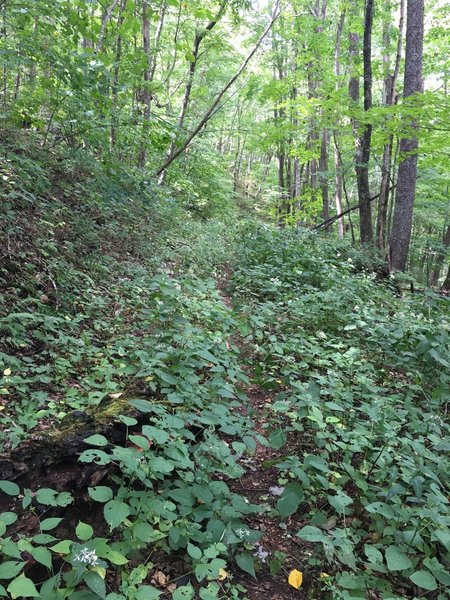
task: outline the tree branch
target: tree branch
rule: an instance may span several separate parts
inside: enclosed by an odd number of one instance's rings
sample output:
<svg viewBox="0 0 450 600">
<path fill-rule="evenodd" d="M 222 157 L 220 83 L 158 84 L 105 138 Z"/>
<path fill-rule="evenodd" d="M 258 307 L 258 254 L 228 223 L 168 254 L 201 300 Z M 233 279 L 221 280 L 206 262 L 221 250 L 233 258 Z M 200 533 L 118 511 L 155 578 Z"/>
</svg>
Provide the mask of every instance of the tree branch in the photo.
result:
<svg viewBox="0 0 450 600">
<path fill-rule="evenodd" d="M 185 151 L 194 139 L 214 114 L 221 100 L 229 89 L 241 75 L 267 35 L 275 22 L 281 14 L 279 10 L 280 0 L 277 0 L 274 7 L 270 20 L 264 31 L 233 77 L 227 83 L 216 97 L 214 101 L 202 118 L 198 124 L 179 148 L 168 157 L 162 166 L 155 174 L 159 181 L 163 180 L 165 171 L 172 163 L 176 159 Z"/>
</svg>

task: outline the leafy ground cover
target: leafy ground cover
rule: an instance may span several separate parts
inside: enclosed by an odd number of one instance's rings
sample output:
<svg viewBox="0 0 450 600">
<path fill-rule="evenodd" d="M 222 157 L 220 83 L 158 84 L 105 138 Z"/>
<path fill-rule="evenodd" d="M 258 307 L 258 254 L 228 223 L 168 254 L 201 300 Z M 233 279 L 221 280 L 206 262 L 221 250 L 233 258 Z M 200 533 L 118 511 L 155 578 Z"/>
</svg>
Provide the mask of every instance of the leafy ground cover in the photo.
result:
<svg viewBox="0 0 450 600">
<path fill-rule="evenodd" d="M 170 200 L 138 180 L 73 158 L 58 171 L 59 155 L 32 149 L 26 140 L 20 152 L 4 147 L 3 178 L 8 190 L 2 227 L 8 243 L 2 264 L 1 363 L 2 454 L 0 458 L 0 596 L 10 598 L 139 600 L 209 598 L 365 598 L 370 600 L 425 597 L 440 600 L 448 597 L 450 536 L 448 438 L 449 364 L 448 299 L 432 294 L 398 296 L 398 286 L 385 278 L 378 258 L 314 235 L 246 223 L 194 222 Z M 15 468 L 23 456 L 24 470 Z M 42 447 L 48 452 L 36 462 Z"/>
</svg>

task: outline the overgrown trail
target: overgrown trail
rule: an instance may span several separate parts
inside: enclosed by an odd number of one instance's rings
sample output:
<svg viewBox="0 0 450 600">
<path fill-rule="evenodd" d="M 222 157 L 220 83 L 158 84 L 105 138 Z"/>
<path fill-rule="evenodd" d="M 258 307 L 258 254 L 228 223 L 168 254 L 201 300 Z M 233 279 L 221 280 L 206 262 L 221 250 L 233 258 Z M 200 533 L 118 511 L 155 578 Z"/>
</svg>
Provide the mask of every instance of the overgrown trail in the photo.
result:
<svg viewBox="0 0 450 600">
<path fill-rule="evenodd" d="M 272 426 L 268 417 L 268 409 L 274 400 L 274 395 L 263 388 L 257 380 L 253 364 L 254 356 L 252 345 L 238 330 L 232 339 L 240 351 L 243 369 L 250 383 L 246 386 L 245 391 L 248 401 L 247 406 L 237 409 L 251 418 L 252 428 L 259 438 L 252 454 L 241 459 L 240 463 L 245 469 L 245 473 L 232 487 L 236 492 L 244 495 L 250 502 L 261 506 L 261 513 L 245 518 L 249 529 L 260 531 L 262 535 L 252 551 L 257 569 L 256 578 L 235 570 L 233 575 L 246 589 L 249 600 L 267 600 L 301 599 L 307 597 L 303 590 L 293 588 L 288 584 L 289 573 L 295 569 L 302 571 L 305 549 L 297 539 L 288 532 L 300 527 L 298 517 L 290 517 L 287 523 L 282 521 L 274 507 L 285 489 L 280 483 L 279 472 L 274 465 L 281 462 L 285 453 L 265 442 L 268 431 Z M 223 268 L 223 277 L 218 279 L 218 287 L 224 302 L 235 314 L 235 319 L 238 323 L 244 316 L 235 305 L 229 290 L 232 273 L 229 268 Z"/>
</svg>

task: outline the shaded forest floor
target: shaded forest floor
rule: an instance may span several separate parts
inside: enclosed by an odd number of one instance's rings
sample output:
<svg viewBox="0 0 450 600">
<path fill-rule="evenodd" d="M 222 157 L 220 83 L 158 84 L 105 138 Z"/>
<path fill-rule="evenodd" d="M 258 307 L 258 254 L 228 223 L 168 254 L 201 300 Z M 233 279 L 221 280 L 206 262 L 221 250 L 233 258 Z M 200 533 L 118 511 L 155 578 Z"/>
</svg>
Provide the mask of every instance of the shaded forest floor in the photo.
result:
<svg viewBox="0 0 450 600">
<path fill-rule="evenodd" d="M 387 278 L 380 257 L 328 236 L 273 227 L 244 219 L 196 221 L 166 194 L 119 170 L 114 176 L 98 164 L 83 157 L 56 156 L 17 136 L 6 137 L 2 176 L 6 190 L 6 216 L 0 223 L 0 233 L 7 242 L 0 264 L 0 593 L 5 598 L 33 597 L 45 600 L 260 599 L 388 600 L 410 598 L 446 599 L 450 588 L 450 516 L 448 496 L 450 310 L 448 298 L 432 293 L 399 295 L 399 283 Z"/>
</svg>

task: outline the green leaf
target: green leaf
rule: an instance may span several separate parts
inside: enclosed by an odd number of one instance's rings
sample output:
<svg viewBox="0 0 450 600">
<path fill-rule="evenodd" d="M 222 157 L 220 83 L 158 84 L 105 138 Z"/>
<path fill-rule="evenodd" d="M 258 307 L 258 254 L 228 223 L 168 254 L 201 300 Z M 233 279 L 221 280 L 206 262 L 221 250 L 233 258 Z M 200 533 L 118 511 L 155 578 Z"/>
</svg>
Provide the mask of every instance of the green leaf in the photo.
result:
<svg viewBox="0 0 450 600">
<path fill-rule="evenodd" d="M 284 518 L 295 513 L 300 505 L 302 498 L 293 492 L 289 492 L 280 498 L 277 503 L 277 509 L 279 512 L 281 517 Z"/>
<path fill-rule="evenodd" d="M 154 539 L 155 530 L 153 528 L 149 523 L 141 522 L 136 524 L 133 528 L 133 532 L 136 537 L 140 540 L 147 543 L 153 541 Z"/>
<path fill-rule="evenodd" d="M 92 591 L 103 599 L 107 598 L 106 597 L 106 587 L 105 582 L 99 574 L 92 571 L 88 571 L 84 576 L 84 581 Z"/>
<path fill-rule="evenodd" d="M 112 564 L 117 565 L 123 565 L 128 563 L 128 559 L 121 553 L 115 550 L 109 550 L 105 555 L 105 556 Z"/>
<path fill-rule="evenodd" d="M 16 513 L 9 511 L 5 511 L 7 512 L 0 513 L 0 522 L 6 524 L 4 525 L 8 526 L 14 523 L 18 519 L 18 515 Z"/>
<path fill-rule="evenodd" d="M 115 528 L 122 524 L 131 512 L 129 506 L 123 502 L 118 500 L 110 500 L 104 507 L 104 513 L 105 519 L 110 526 L 111 530 Z"/>
<path fill-rule="evenodd" d="M 7 589 L 13 600 L 22 597 L 39 597 L 39 593 L 36 588 L 32 580 L 22 575 L 11 581 Z"/>
<path fill-rule="evenodd" d="M 83 441 L 88 444 L 101 447 L 106 446 L 110 443 L 108 441 L 103 435 L 97 434 L 91 436 L 84 439 Z"/>
<path fill-rule="evenodd" d="M 268 439 L 270 445 L 275 449 L 279 449 L 283 447 L 286 443 L 287 439 L 285 434 L 283 430 L 282 429 L 278 429 L 278 430 L 273 431 L 270 435 Z"/>
<path fill-rule="evenodd" d="M 144 585 L 145 586 L 140 586 L 138 591 L 136 595 L 136 600 L 152 600 L 156 599 L 160 597 L 162 593 L 156 588 L 154 586 Z"/>
<path fill-rule="evenodd" d="M 15 496 L 19 495 L 20 491 L 20 489 L 18 485 L 13 482 L 5 480 L 0 480 L 0 491 L 2 491 L 6 494 L 11 496 Z"/>
<path fill-rule="evenodd" d="M 248 552 L 244 552 L 239 554 L 235 557 L 237 565 L 245 572 L 249 574 L 256 579 L 255 569 L 255 565 L 253 556 Z"/>
<path fill-rule="evenodd" d="M 51 553 L 47 548 L 43 547 L 36 547 L 31 550 L 31 554 L 36 561 L 50 569 L 52 565 L 52 557 Z"/>
<path fill-rule="evenodd" d="M 145 400 L 137 399 L 135 400 L 131 400 L 130 399 L 129 404 L 141 412 L 145 413 L 149 413 L 154 411 L 155 405 Z"/>
<path fill-rule="evenodd" d="M 375 547 L 371 545 L 366 544 L 364 547 L 364 551 L 368 559 L 371 563 L 378 564 L 382 564 L 383 562 L 383 557 L 381 552 Z"/>
<path fill-rule="evenodd" d="M 202 556 L 202 553 L 200 549 L 196 546 L 190 543 L 188 543 L 187 548 L 188 555 L 195 560 L 199 560 Z"/>
<path fill-rule="evenodd" d="M 192 585 L 185 585 L 187 586 L 182 586 L 177 588 L 172 594 L 172 600 L 191 600 L 193 599 L 195 595 L 195 591 Z"/>
<path fill-rule="evenodd" d="M 100 465 L 105 465 L 110 463 L 111 459 L 109 455 L 104 452 L 100 450 L 90 449 L 82 452 L 79 458 L 80 462 L 90 463 L 94 463 Z"/>
<path fill-rule="evenodd" d="M 26 562 L 11 561 L 7 561 L 0 564 L 0 579 L 11 579 L 17 575 L 22 569 Z"/>
<path fill-rule="evenodd" d="M 388 567 L 389 571 L 401 571 L 410 568 L 412 564 L 411 560 L 405 555 L 399 547 L 395 546 L 389 546 L 385 551 L 386 562 Z"/>
<path fill-rule="evenodd" d="M 302 539 L 306 541 L 315 542 L 322 542 L 327 538 L 319 528 L 314 526 L 306 526 L 299 530 L 296 535 Z"/>
<path fill-rule="evenodd" d="M 59 525 L 59 524 L 62 520 L 62 518 L 46 518 L 48 519 L 44 519 L 40 524 L 40 527 L 42 531 L 47 531 L 53 529 Z"/>
<path fill-rule="evenodd" d="M 79 540 L 85 541 L 89 540 L 93 535 L 94 531 L 91 525 L 85 523 L 80 521 L 77 526 L 75 531 L 77 536 Z"/>
<path fill-rule="evenodd" d="M 94 500 L 98 502 L 103 502 L 103 503 L 107 502 L 113 498 L 113 492 L 111 488 L 106 486 L 96 486 L 94 487 L 89 487 L 88 492 L 89 496 Z"/>
<path fill-rule="evenodd" d="M 62 540 L 50 548 L 50 549 L 56 553 L 65 555 L 70 553 L 73 542 L 70 540 Z"/>
<path fill-rule="evenodd" d="M 435 578 L 432 574 L 427 571 L 423 570 L 419 570 L 412 574 L 410 577 L 414 584 L 426 590 L 431 591 L 436 590 L 438 586 Z"/>
</svg>

